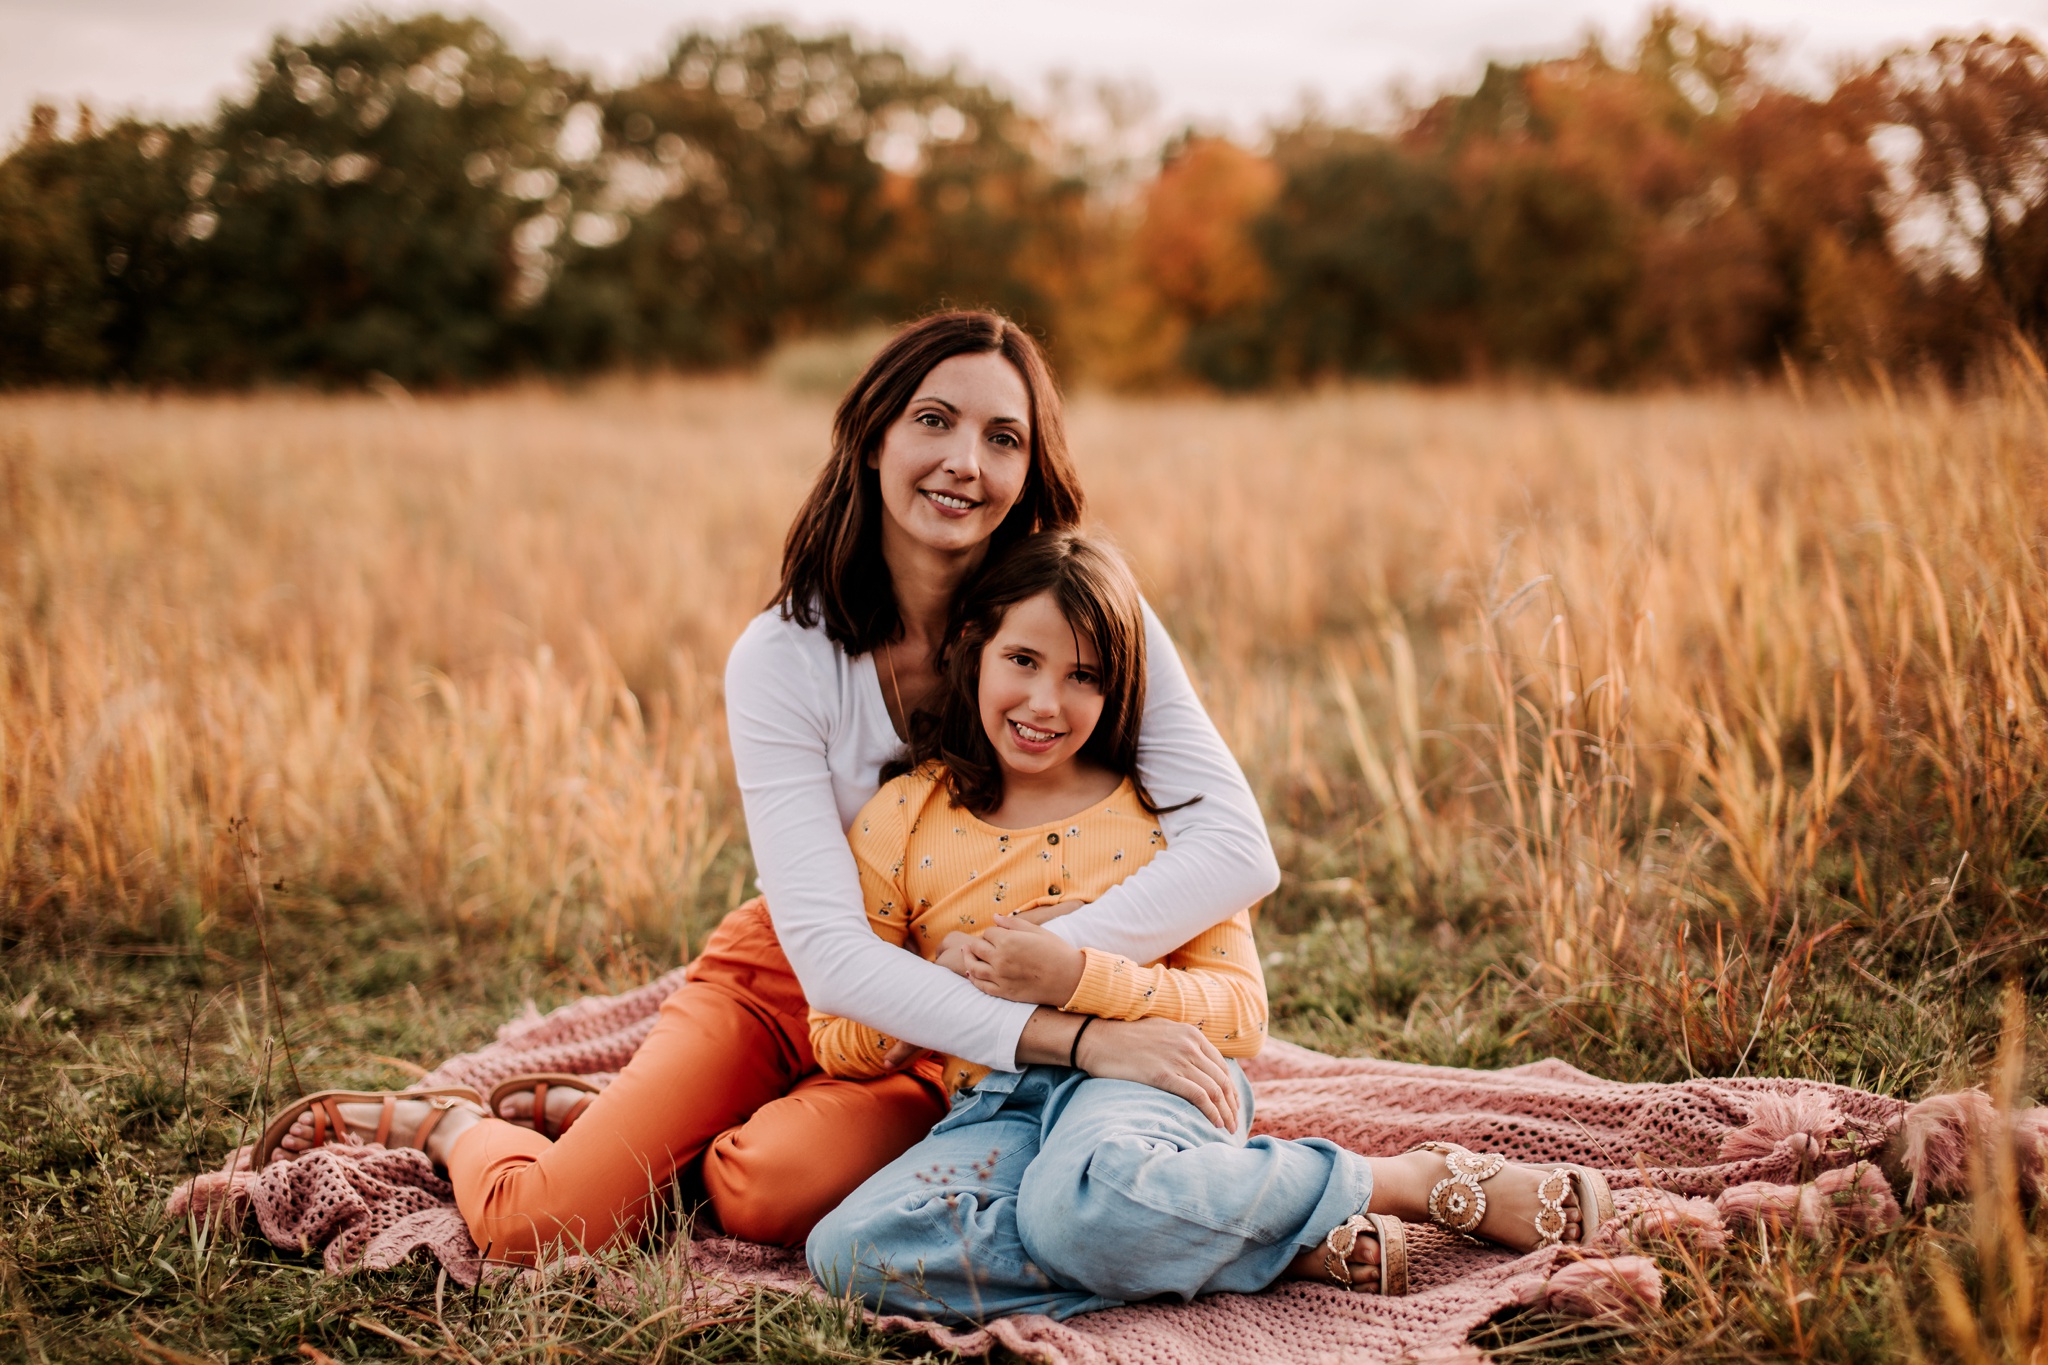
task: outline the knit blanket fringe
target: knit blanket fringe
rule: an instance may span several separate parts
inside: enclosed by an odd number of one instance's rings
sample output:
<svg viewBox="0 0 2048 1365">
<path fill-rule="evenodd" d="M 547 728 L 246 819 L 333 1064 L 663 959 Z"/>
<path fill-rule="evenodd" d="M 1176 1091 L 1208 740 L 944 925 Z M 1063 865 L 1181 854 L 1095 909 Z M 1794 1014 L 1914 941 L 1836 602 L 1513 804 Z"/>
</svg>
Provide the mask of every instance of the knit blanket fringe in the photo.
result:
<svg viewBox="0 0 2048 1365">
<path fill-rule="evenodd" d="M 1958 1191 L 1967 1154 L 1990 1120 L 1991 1106 L 1973 1091 L 1916 1105 L 1844 1087 L 1784 1079 L 1716 1079 L 1657 1085 L 1612 1083 L 1554 1059 L 1494 1072 L 1338 1058 L 1274 1040 L 1244 1066 L 1255 1092 L 1255 1131 L 1281 1137 L 1321 1136 L 1365 1155 L 1394 1155 L 1432 1138 L 1533 1162 L 1575 1162 L 1600 1169 L 1615 1188 L 1617 1213 L 1588 1246 L 1518 1254 L 1411 1224 L 1411 1294 L 1387 1299 L 1292 1281 L 1256 1295 L 1213 1294 L 1185 1304 L 1138 1304 L 1057 1322 L 1039 1315 L 1000 1319 L 972 1329 L 870 1314 L 877 1328 L 920 1334 L 961 1355 L 984 1355 L 997 1345 L 1051 1365 L 1192 1365 L 1198 1362 L 1477 1361 L 1468 1335 L 1487 1319 L 1518 1304 L 1560 1313 L 1627 1318 L 1661 1302 L 1661 1275 L 1645 1251 L 1673 1237 L 1710 1252 L 1725 1246 L 1729 1228 L 1763 1223 L 1813 1236 L 1883 1230 L 1903 1216 L 1889 1184 L 1870 1159 L 1902 1125 L 1914 1201 Z M 329 1272 L 388 1269 L 423 1248 L 462 1286 L 507 1279 L 552 1283 L 576 1275 L 619 1304 L 716 1318 L 757 1288 L 821 1296 L 799 1253 L 710 1235 L 678 1240 L 653 1258 L 569 1257 L 538 1270 L 486 1264 L 453 1203 L 450 1187 L 417 1150 L 361 1146 L 324 1148 L 253 1172 L 247 1148 L 172 1192 L 171 1215 L 239 1221 L 253 1214 L 262 1235 L 279 1246 L 320 1253 Z M 680 969 L 631 992 L 583 998 L 543 1016 L 530 1007 L 483 1049 L 447 1060 L 419 1084 L 489 1087 L 521 1071 L 565 1071 L 608 1082 L 651 1030 L 661 1001 L 683 983 Z M 2048 1109 L 2017 1117 L 2024 1179 L 2038 1196 L 2048 1149 Z"/>
</svg>

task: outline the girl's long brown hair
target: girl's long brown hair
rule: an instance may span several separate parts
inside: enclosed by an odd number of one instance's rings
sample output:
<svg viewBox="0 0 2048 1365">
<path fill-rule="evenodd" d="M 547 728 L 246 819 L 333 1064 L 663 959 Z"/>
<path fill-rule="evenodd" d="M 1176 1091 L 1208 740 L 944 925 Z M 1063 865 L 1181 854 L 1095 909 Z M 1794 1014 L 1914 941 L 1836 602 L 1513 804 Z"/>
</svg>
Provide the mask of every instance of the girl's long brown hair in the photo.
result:
<svg viewBox="0 0 2048 1365">
<path fill-rule="evenodd" d="M 829 638 L 854 657 L 878 648 L 896 636 L 901 624 L 891 578 L 881 552 L 881 504 L 877 474 L 867 462 L 934 366 L 962 354 L 1000 354 L 1019 372 L 1029 399 L 1030 470 L 1017 502 L 990 538 L 989 558 L 1036 529 L 1077 525 L 1084 509 L 1084 496 L 1067 450 L 1061 397 L 1043 354 L 1031 337 L 1009 320 L 986 310 L 935 313 L 905 327 L 880 350 L 843 398 L 834 416 L 832 453 L 792 524 L 785 542 L 781 579 L 771 604 L 806 629 L 822 621 Z"/>
<path fill-rule="evenodd" d="M 942 655 L 940 687 L 931 709 L 921 709 L 911 718 L 908 754 L 883 769 L 883 781 L 929 762 L 943 763 L 953 803 L 981 816 L 995 810 L 1003 799 L 1003 777 L 995 749 L 982 725 L 978 695 L 982 654 L 1013 606 L 1041 594 L 1051 594 L 1068 625 L 1094 645 L 1103 700 L 1102 715 L 1080 753 L 1102 767 L 1132 780 L 1144 809 L 1158 813 L 1137 775 L 1137 750 L 1146 692 L 1146 648 L 1142 598 L 1132 573 L 1116 550 L 1067 527 L 1033 533 L 990 561 L 961 594 Z"/>
</svg>

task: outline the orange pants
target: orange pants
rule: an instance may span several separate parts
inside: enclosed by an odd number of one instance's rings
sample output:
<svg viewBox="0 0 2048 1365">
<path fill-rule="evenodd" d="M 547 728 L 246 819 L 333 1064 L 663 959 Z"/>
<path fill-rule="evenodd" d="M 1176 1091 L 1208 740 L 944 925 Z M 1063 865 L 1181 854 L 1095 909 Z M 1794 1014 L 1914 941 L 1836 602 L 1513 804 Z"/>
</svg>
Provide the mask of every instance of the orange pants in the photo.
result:
<svg viewBox="0 0 2048 1365">
<path fill-rule="evenodd" d="M 925 1074 L 900 1074 L 865 1083 L 833 1079 L 817 1071 L 809 1043 L 807 1003 L 775 936 L 765 905 L 758 897 L 727 916 L 661 1009 L 657 1024 L 627 1065 L 559 1141 L 499 1119 L 482 1119 L 457 1141 L 447 1161 L 455 1198 L 476 1242 L 492 1259 L 534 1263 L 546 1249 L 592 1249 L 636 1237 L 675 1179 L 698 1163 L 711 1206 L 725 1231 L 743 1239 L 794 1246 L 857 1185 L 919 1140 L 946 1111 L 944 1092 Z"/>
</svg>

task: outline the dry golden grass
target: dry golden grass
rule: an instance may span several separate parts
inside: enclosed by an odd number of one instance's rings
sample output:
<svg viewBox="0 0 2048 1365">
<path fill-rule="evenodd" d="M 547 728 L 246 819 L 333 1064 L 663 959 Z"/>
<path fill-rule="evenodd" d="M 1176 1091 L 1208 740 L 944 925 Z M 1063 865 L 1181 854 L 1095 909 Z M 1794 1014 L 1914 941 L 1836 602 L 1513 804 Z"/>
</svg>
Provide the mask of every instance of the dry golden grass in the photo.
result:
<svg viewBox="0 0 2048 1365">
<path fill-rule="evenodd" d="M 1263 799 L 1288 876 L 1268 923 L 1291 953 L 1272 979 L 1283 1033 L 1416 1058 L 1494 1064 L 1550 1049 L 1638 1077 L 1768 1069 L 1919 1093 L 1976 1079 L 1991 1060 L 1998 981 L 2015 986 L 1994 1088 L 2005 1105 L 2039 1079 L 2023 1062 L 2048 988 L 2048 379 L 2018 364 L 1998 391 L 1639 396 L 1361 390 L 1264 399 L 1077 400 L 1072 428 L 1097 519 L 1129 552 Z M 830 402 L 745 380 L 520 389 L 401 405 L 367 397 L 0 397 L 0 974 L 18 987 L 6 1055 L 34 1060 L 15 1096 L 22 1190 L 124 1189 L 129 1222 L 41 1214 L 0 1258 L 0 1317 L 97 1323 L 100 1260 L 153 1283 L 150 1211 L 119 1163 L 165 1162 L 158 1184 L 232 1141 L 262 1085 L 263 1022 L 279 974 L 257 971 L 233 823 L 246 818 L 272 889 L 295 1040 L 323 1076 L 482 1036 L 539 959 L 564 993 L 673 962 L 747 873 L 719 705 L 724 651 L 768 590 L 784 524 L 823 452 Z M 1869 1354 L 2039 1362 L 2045 1243 L 1997 1167 L 1977 1200 L 1917 1241 L 1753 1251 L 1673 1279 L 1667 1314 L 1625 1348 L 1644 1358 L 1823 1359 Z M 251 1274 L 225 1319 L 176 1277 L 150 1292 L 186 1342 L 269 1341 L 347 1285 L 303 1290 L 287 1273 Z M 204 992 L 219 988 L 242 1029 L 193 1049 Z M 78 942 L 176 950 L 159 960 L 66 955 Z"/>
<path fill-rule="evenodd" d="M 1815 884 L 1844 904 L 1919 935 L 1949 935 L 1963 888 L 1992 919 L 2038 930 L 2048 743 L 2048 389 L 2019 369 L 1998 395 L 1645 397 L 1358 391 L 1253 401 L 1081 399 L 1073 426 L 1096 518 L 1124 545 L 1190 658 L 1217 720 L 1265 797 L 1290 867 L 1324 886 L 1345 875 L 1365 900 L 1491 907 L 1520 925 L 1548 987 L 1576 990 L 1670 933 L 1688 905 L 1749 929 L 1816 928 Z M 11 921 L 151 929 L 167 911 L 203 921 L 235 885 L 220 830 L 246 815 L 286 885 L 380 898 L 554 942 L 568 925 L 662 933 L 679 906 L 736 889 L 699 886 L 720 846 L 740 833 L 722 742 L 719 681 L 724 649 L 765 595 L 786 518 L 823 449 L 829 404 L 738 380 L 521 390 L 403 405 L 368 398 L 27 396 L 0 401 L 0 849 Z M 1928 866 L 1956 875 L 1925 907 Z"/>
</svg>

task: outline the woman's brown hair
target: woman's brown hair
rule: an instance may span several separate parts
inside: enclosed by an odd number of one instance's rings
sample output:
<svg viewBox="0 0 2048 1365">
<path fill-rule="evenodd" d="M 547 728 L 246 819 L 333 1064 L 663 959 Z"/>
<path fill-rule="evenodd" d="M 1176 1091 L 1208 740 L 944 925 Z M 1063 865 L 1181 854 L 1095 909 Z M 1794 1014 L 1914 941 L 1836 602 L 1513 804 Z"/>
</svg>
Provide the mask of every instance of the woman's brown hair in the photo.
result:
<svg viewBox="0 0 2048 1365">
<path fill-rule="evenodd" d="M 999 759 L 980 719 L 979 688 L 982 654 L 1013 606 L 1041 594 L 1051 594 L 1064 620 L 1094 645 L 1104 709 L 1080 753 L 1095 763 L 1133 781 L 1144 809 L 1158 813 L 1137 775 L 1137 749 L 1146 691 L 1145 625 L 1141 595 L 1132 573 L 1116 551 L 1067 527 L 1031 534 L 985 565 L 957 603 L 941 659 L 941 682 L 933 706 L 912 716 L 907 756 L 883 768 L 884 780 L 932 761 L 944 764 L 953 802 L 980 816 L 1000 806 L 1004 788 Z"/>
<path fill-rule="evenodd" d="M 1030 469 L 1018 500 L 990 538 L 989 558 L 1036 529 L 1077 525 L 1085 502 L 1067 450 L 1060 394 L 1040 348 L 1027 333 L 1002 316 L 982 310 L 935 313 L 905 327 L 881 349 L 842 399 L 834 417 L 832 455 L 792 523 L 785 543 L 781 580 L 771 604 L 806 629 L 823 622 L 828 637 L 853 657 L 877 648 L 894 638 L 901 626 L 891 577 L 881 551 L 881 505 L 878 477 L 868 462 L 934 366 L 962 354 L 1001 354 L 1021 376 L 1029 401 Z"/>
</svg>

